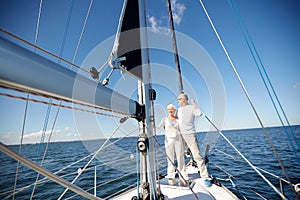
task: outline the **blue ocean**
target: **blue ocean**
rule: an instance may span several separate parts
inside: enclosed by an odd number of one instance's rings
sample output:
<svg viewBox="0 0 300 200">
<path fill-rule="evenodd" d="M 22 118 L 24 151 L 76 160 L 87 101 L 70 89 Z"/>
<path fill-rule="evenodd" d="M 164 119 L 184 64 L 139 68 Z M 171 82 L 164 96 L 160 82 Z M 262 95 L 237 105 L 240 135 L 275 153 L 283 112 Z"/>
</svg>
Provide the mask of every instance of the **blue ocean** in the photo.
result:
<svg viewBox="0 0 300 200">
<path fill-rule="evenodd" d="M 108 199 L 137 185 L 138 170 L 137 159 L 138 153 L 136 149 L 137 137 L 127 137 L 122 139 L 115 138 L 111 140 L 92 162 L 76 181 L 75 184 L 93 194 L 96 192 L 97 196 Z M 261 178 L 221 136 L 210 145 L 208 169 L 210 174 L 217 179 L 241 199 L 281 199 L 279 195 Z M 287 180 L 270 146 L 269 142 L 261 129 L 246 129 L 244 130 L 233 130 L 223 131 L 224 134 L 239 151 L 280 191 L 280 182 L 277 177 Z M 91 154 L 99 148 L 106 140 L 98 140 L 94 141 L 58 142 L 49 144 L 48 150 L 42 163 L 43 167 L 71 182 L 78 175 L 78 169 L 83 168 L 91 158 Z M 35 187 L 33 185 L 37 178 L 37 173 L 21 163 L 18 170 L 15 199 L 29 199 L 33 192 L 33 199 L 56 199 L 62 194 L 65 189 L 54 182 L 47 179 L 43 176 L 39 174 L 38 183 Z M 289 137 L 285 133 L 282 127 L 267 128 L 268 133 L 273 144 L 287 173 L 289 179 L 294 184 L 300 183 L 300 164 L 295 155 L 299 156 L 300 152 L 295 152 L 289 143 Z M 14 187 L 17 166 L 17 162 L 1 152 L 0 157 L 1 164 L 0 169 L 1 178 L 0 181 L 0 199 L 12 199 L 12 194 Z M 46 144 L 30 144 L 22 146 L 22 155 L 36 163 L 41 164 L 41 160 Z M 164 152 L 164 136 L 156 136 L 155 146 L 157 150 L 155 154 L 155 160 L 158 165 L 157 170 L 158 174 L 166 174 L 166 158 Z M 289 199 L 296 199 L 295 195 L 292 191 L 291 186 L 283 181 L 281 181 L 285 196 Z M 67 191 L 62 199 L 83 199 L 83 197 L 77 196 L 73 191 Z M 197 138 L 201 147 L 208 133 L 197 133 Z M 300 126 L 292 126 L 293 130 L 297 138 L 298 144 L 300 140 Z M 9 147 L 18 152 L 20 147 L 15 145 Z M 96 191 L 94 187 L 96 183 Z"/>
</svg>

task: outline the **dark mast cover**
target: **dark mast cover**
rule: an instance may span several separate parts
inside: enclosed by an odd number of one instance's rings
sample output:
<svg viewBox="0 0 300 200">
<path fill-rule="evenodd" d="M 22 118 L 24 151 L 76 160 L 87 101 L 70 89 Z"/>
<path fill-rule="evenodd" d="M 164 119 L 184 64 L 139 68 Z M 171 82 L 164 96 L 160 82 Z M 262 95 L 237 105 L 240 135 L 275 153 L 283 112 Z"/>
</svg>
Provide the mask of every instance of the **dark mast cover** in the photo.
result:
<svg viewBox="0 0 300 200">
<path fill-rule="evenodd" d="M 141 58 L 140 29 L 139 7 L 138 0 L 128 0 L 126 6 L 122 22 L 119 39 L 119 44 L 116 57 L 120 58 L 125 57 L 126 60 L 122 60 L 121 63 L 130 73 L 136 76 L 142 80 L 142 70 L 141 66 L 142 62 Z"/>
</svg>

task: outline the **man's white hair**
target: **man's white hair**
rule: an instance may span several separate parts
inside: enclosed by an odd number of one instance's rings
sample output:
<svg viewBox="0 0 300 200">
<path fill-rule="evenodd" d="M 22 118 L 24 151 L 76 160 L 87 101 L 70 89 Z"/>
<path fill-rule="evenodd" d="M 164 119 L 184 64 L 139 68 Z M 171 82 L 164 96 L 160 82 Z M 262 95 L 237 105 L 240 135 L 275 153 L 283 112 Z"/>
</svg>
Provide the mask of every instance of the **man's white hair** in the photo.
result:
<svg viewBox="0 0 300 200">
<path fill-rule="evenodd" d="M 184 93 L 182 93 L 178 95 L 177 99 L 180 100 L 178 99 L 183 99 L 188 100 L 188 95 Z"/>
</svg>

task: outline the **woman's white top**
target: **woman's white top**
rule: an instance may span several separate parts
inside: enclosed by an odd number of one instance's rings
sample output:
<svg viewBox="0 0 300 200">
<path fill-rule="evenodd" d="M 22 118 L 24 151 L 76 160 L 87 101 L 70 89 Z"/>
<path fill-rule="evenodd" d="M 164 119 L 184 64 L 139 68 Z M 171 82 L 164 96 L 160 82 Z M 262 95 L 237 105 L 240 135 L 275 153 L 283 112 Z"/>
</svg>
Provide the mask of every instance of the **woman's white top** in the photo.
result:
<svg viewBox="0 0 300 200">
<path fill-rule="evenodd" d="M 167 117 L 163 119 L 160 123 L 158 127 L 158 129 L 159 129 L 163 127 L 165 128 L 165 137 L 171 138 L 175 138 L 176 136 L 180 134 L 179 128 L 179 124 L 177 118 L 175 121 L 169 120 L 169 118 Z"/>
</svg>

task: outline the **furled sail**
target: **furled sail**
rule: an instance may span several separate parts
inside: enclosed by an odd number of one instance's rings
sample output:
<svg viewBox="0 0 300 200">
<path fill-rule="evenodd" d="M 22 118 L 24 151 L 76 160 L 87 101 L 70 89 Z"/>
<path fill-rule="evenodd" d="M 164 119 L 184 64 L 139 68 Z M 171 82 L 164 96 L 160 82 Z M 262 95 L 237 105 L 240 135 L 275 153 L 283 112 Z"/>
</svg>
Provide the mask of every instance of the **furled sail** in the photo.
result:
<svg viewBox="0 0 300 200">
<path fill-rule="evenodd" d="M 113 56 L 117 58 L 120 62 L 121 66 L 130 73 L 137 77 L 137 78 L 142 79 L 142 71 L 141 64 L 142 66 L 141 53 L 141 46 L 140 25 L 139 6 L 138 1 L 134 0 L 126 0 L 124 6 L 122 16 L 120 21 L 119 28 L 116 38 L 113 51 Z"/>
</svg>

